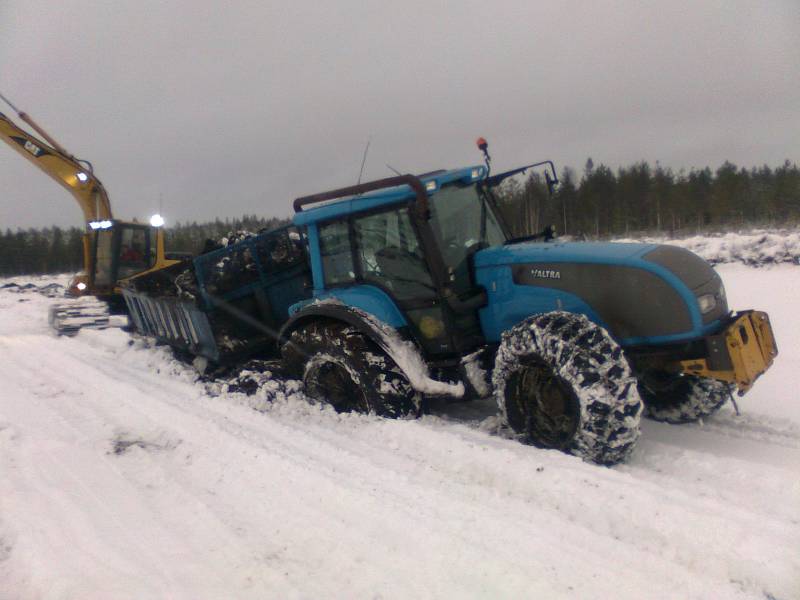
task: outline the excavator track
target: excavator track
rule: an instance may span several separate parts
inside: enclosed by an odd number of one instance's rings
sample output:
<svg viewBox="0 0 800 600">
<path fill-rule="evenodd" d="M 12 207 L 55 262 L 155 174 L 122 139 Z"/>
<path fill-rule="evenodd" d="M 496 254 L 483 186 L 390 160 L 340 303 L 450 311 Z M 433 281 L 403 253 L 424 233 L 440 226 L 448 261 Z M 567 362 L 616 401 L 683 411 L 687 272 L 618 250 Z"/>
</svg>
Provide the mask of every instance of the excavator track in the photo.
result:
<svg viewBox="0 0 800 600">
<path fill-rule="evenodd" d="M 82 329 L 104 329 L 110 327 L 110 314 L 107 304 L 93 297 L 84 297 L 65 301 L 50 307 L 48 317 L 50 325 L 58 335 L 74 336 Z"/>
</svg>

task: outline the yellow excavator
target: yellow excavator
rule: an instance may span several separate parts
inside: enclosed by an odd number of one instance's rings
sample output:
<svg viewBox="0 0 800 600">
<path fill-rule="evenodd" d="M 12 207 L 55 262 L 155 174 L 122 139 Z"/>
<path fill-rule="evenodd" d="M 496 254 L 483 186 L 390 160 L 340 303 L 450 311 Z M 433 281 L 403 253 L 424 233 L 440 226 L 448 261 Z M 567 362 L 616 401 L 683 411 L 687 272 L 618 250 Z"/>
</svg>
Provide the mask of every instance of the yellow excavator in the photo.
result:
<svg viewBox="0 0 800 600">
<path fill-rule="evenodd" d="M 76 300 L 51 308 L 50 323 L 61 334 L 73 334 L 83 327 L 104 328 L 109 324 L 109 307 L 112 312 L 123 311 L 125 307 L 119 283 L 136 276 L 165 268 L 180 261 L 165 257 L 163 219 L 155 214 L 150 223 L 126 222 L 114 219 L 108 195 L 100 180 L 94 175 L 91 163 L 75 157 L 43 130 L 30 116 L 19 110 L 0 93 L 0 98 L 16 113 L 19 119 L 40 135 L 40 139 L 18 126 L 0 111 L 0 139 L 54 180 L 72 195 L 83 212 L 86 228 L 83 238 L 83 270 L 75 275 L 68 285 L 67 295 Z"/>
</svg>

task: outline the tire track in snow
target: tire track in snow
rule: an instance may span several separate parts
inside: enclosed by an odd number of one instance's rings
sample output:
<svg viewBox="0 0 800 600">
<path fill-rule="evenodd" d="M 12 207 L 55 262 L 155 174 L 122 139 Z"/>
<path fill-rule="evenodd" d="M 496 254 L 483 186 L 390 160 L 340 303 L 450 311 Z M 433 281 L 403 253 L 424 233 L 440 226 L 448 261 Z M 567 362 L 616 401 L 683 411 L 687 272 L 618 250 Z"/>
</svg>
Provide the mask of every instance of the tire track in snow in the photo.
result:
<svg viewBox="0 0 800 600">
<path fill-rule="evenodd" d="M 702 501 L 706 506 L 697 508 L 698 502 L 695 495 L 698 491 L 690 486 L 690 491 L 671 492 L 672 504 L 676 505 L 673 516 L 677 522 L 682 523 L 683 513 L 687 511 L 697 513 L 707 527 L 723 531 L 727 530 L 720 522 L 729 520 L 743 522 L 742 528 L 746 528 L 755 521 L 761 523 L 761 527 L 769 529 L 764 536 L 778 535 L 784 524 L 780 523 L 770 529 L 769 524 L 772 520 L 756 510 L 754 515 L 746 511 L 740 511 L 734 507 L 719 502 L 717 498 L 712 498 Z M 563 509 L 564 499 L 560 498 L 544 504 L 545 511 L 548 506 L 557 506 L 557 512 L 565 512 L 569 520 L 576 521 L 592 531 L 598 531 L 595 523 L 602 522 L 601 516 L 608 518 L 608 515 L 599 515 L 590 511 L 587 513 L 585 505 L 580 505 L 571 511 Z M 530 465 L 524 464 L 521 469 L 515 469 L 513 473 L 505 474 L 501 479 L 494 474 L 490 483 L 490 489 L 500 488 L 507 492 L 512 488 L 507 484 L 514 479 L 513 475 L 524 473 L 524 468 Z M 475 478 L 475 461 L 469 461 L 468 474 L 465 480 L 483 487 L 487 482 L 480 477 Z M 659 542 L 668 549 L 676 537 L 675 531 L 668 530 L 660 535 Z M 393 454 L 420 441 L 415 431 L 409 446 L 398 442 L 391 443 Z M 629 494 L 635 489 L 634 499 L 630 504 L 636 505 L 642 500 L 637 495 L 641 496 L 641 481 L 632 486 L 627 484 Z M 329 426 L 318 429 L 315 433 L 316 438 L 327 436 L 332 438 L 336 441 L 337 436 Z M 610 497 L 617 494 L 618 490 L 627 488 L 620 481 L 614 480 L 608 483 Z M 631 506 L 624 505 L 619 508 L 618 519 L 622 522 L 632 513 Z M 392 464 L 381 464 L 377 473 L 371 475 L 369 479 L 374 481 L 381 473 L 391 470 Z M 664 487 L 654 486 L 649 486 L 653 488 L 652 495 L 654 499 L 665 496 Z M 376 450 L 375 446 L 370 447 L 361 439 L 362 444 L 369 452 L 371 456 L 380 455 L 380 450 Z M 642 550 L 653 551 L 652 539 L 640 543 Z M 420 458 L 418 454 L 410 455 L 406 454 L 406 458 L 411 462 L 419 462 Z M 533 490 L 524 487 L 518 495 L 522 497 L 529 496 Z M 720 558 L 724 561 L 729 544 L 720 542 L 719 546 L 725 550 Z M 442 432 L 437 429 L 436 433 L 437 439 L 433 445 L 434 449 L 442 447 L 438 437 Z M 564 457 L 556 453 L 547 453 L 556 455 L 559 460 L 568 460 L 574 463 L 578 461 L 569 457 Z M 705 541 L 696 543 L 698 552 L 704 552 Z M 400 423 L 399 425 L 404 431 L 409 427 L 414 427 L 412 423 Z M 648 523 L 639 524 L 637 535 L 647 528 Z M 596 468 L 578 463 L 581 468 L 588 468 L 593 474 Z M 523 452 L 536 452 L 538 451 L 528 448 L 522 448 Z M 516 443 L 511 445 L 517 453 L 520 448 Z M 698 495 L 707 497 L 708 493 L 701 490 Z M 626 540 L 635 546 L 637 540 Z M 447 460 L 438 462 L 438 464 L 449 464 Z M 495 467 L 492 463 L 487 470 L 491 471 Z M 480 437 L 477 443 L 486 443 Z M 451 471 L 446 474 L 451 477 L 455 474 Z M 685 541 L 691 546 L 691 537 Z M 392 423 L 386 423 L 386 427 L 393 427 Z M 583 515 L 584 519 L 574 516 L 577 514 Z M 297 414 L 292 414 L 289 418 L 296 418 Z M 546 486 L 545 489 L 550 489 L 555 486 Z M 708 565 L 703 565 L 702 569 L 706 570 Z M 679 491 L 687 486 L 678 487 Z M 385 440 L 381 437 L 381 443 L 385 443 Z M 626 536 L 624 535 L 620 538 L 624 541 Z M 522 459 L 527 462 L 527 455 Z M 656 537 L 651 530 L 651 537 Z M 656 551 L 660 544 L 655 544 Z M 604 530 L 599 533 L 609 533 Z M 423 454 L 431 456 L 428 452 Z M 284 443 L 290 443 L 288 439 Z M 680 524 L 677 529 L 681 528 Z"/>
<path fill-rule="evenodd" d="M 84 398 L 73 389 L 72 393 L 46 407 L 49 418 L 59 420 L 58 429 L 66 429 L 72 427 L 76 434 L 68 442 L 73 443 L 88 439 L 95 443 L 83 444 L 91 447 L 92 456 L 85 459 L 89 464 L 93 461 L 103 464 L 126 481 L 114 481 L 110 491 L 113 495 L 116 487 L 125 487 L 123 495 L 133 497 L 146 508 L 150 504 L 150 509 L 156 508 L 147 496 L 147 489 L 156 487 L 165 480 L 171 479 L 169 473 L 164 473 L 159 460 L 151 460 L 146 453 L 138 453 L 135 469 L 125 469 L 125 464 L 116 459 L 109 459 L 106 454 L 110 446 L 111 433 L 117 424 L 112 418 L 115 412 L 140 424 L 145 423 L 142 428 L 147 431 L 152 431 L 153 427 L 139 417 L 146 414 L 147 410 L 130 411 L 112 398 L 104 398 L 95 403 Z M 221 526 L 215 527 L 207 525 L 213 521 L 212 511 L 207 510 L 193 502 L 194 496 L 188 493 L 181 495 L 180 490 L 170 490 L 179 510 L 170 512 L 165 518 L 161 518 L 161 510 L 152 510 L 150 514 L 156 517 L 158 522 L 149 528 L 152 538 L 159 539 L 159 530 L 179 529 L 183 528 L 187 539 L 191 542 L 192 536 L 193 519 L 187 519 L 179 514 L 182 506 L 194 505 L 196 516 L 204 520 L 204 530 L 206 534 L 213 532 L 214 544 L 221 546 L 225 552 L 234 554 L 229 563 L 251 563 L 251 567 L 243 567 L 238 570 L 251 570 L 253 579 L 264 578 L 257 572 L 261 570 L 251 558 L 252 551 L 246 547 L 243 551 L 238 550 L 241 546 L 241 539 L 226 527 Z M 200 567 L 191 577 L 183 576 L 182 581 L 199 581 L 191 589 L 203 590 L 207 597 L 215 597 L 209 590 L 220 590 L 216 597 L 226 594 L 232 582 L 228 581 L 225 585 L 216 585 L 213 580 L 215 571 Z M 145 543 L 143 548 L 132 541 L 119 544 L 112 543 L 108 550 L 129 551 L 138 548 L 137 554 L 143 558 L 153 554 L 153 543 Z M 63 383 L 74 388 L 83 388 L 83 382 L 70 377 L 68 373 L 58 373 L 59 377 L 54 377 L 54 381 Z M 203 541 L 195 539 L 192 546 L 180 546 L 184 550 L 174 549 L 167 552 L 179 555 L 196 553 Z M 145 559 L 146 572 L 158 581 L 159 566 L 157 558 L 155 563 Z M 171 544 L 183 544 L 182 535 L 168 536 L 166 541 Z M 163 580 L 164 590 L 172 589 L 170 578 L 165 576 Z M 25 371 L 25 364 L 18 361 L 14 366 L 18 371 Z M 88 369 L 92 379 L 98 379 L 99 374 L 96 370 Z M 185 597 L 202 597 L 188 593 Z M 287 590 L 292 588 L 284 583 L 282 587 Z M 108 379 L 103 381 L 113 386 L 113 382 Z M 136 393 L 130 405 L 135 405 Z M 36 366 L 27 365 L 35 372 Z M 170 548 L 160 548 L 161 553 Z M 74 358 L 64 361 L 69 364 Z M 179 419 L 191 415 L 180 415 Z M 24 351 L 17 356 L 25 356 Z M 137 536 L 135 530 L 131 535 Z"/>
<path fill-rule="evenodd" d="M 82 404 L 80 396 L 72 394 L 42 398 L 30 393 L 25 406 L 19 410 L 28 415 L 26 432 L 14 455 L 18 466 L 11 479 L 12 489 L 3 497 L 12 499 L 20 495 L 33 505 L 15 512 L 32 515 L 25 530 L 37 532 L 31 537 L 35 548 L 24 557 L 32 571 L 48 574 L 57 581 L 85 571 L 114 573 L 107 580 L 126 582 L 131 588 L 127 591 L 124 583 L 100 590 L 82 588 L 79 580 L 73 583 L 68 595 L 75 597 L 140 597 L 170 590 L 187 589 L 187 582 L 197 581 L 196 590 L 217 589 L 222 593 L 227 586 L 218 584 L 212 571 L 208 576 L 199 571 L 177 583 L 176 574 L 183 569 L 159 560 L 158 553 L 190 554 L 193 548 L 184 544 L 179 536 L 162 536 L 159 531 L 165 527 L 157 512 L 148 511 L 139 490 L 121 476 L 116 464 L 108 459 L 106 452 L 108 445 L 102 430 L 98 439 L 97 419 L 87 419 L 88 412 L 80 409 L 71 420 L 62 416 Z M 74 547 L 64 556 L 64 548 L 52 547 L 51 537 Z M 25 365 L 15 362 L 17 376 L 25 373 Z M 34 377 L 26 381 L 36 390 L 35 371 L 28 371 Z M 16 419 L 25 422 L 24 416 L 15 415 Z M 131 528 L 131 519 L 139 525 Z M 195 589 L 195 584 L 190 582 L 189 589 Z M 82 541 L 88 532 L 88 542 Z"/>
<path fill-rule="evenodd" d="M 331 433 L 331 422 L 323 422 L 321 427 L 315 422 L 315 430 L 309 440 L 307 435 L 305 442 L 317 450 L 303 458 L 296 446 L 288 453 L 293 458 L 287 473 L 302 465 L 314 468 L 314 477 L 310 482 L 290 481 L 285 491 L 280 490 L 277 499 L 274 490 L 265 497 L 284 505 L 294 499 L 299 500 L 300 521 L 325 522 L 330 520 L 332 509 L 315 498 L 315 490 L 332 497 L 348 494 L 363 501 L 363 493 L 353 484 L 354 472 L 360 482 L 373 485 L 372 510 L 373 531 L 369 533 L 362 532 L 355 536 L 347 530 L 359 523 L 349 522 L 347 527 L 334 528 L 332 537 L 348 539 L 357 546 L 368 547 L 376 542 L 380 534 L 390 533 L 392 538 L 401 543 L 401 549 L 415 546 L 414 535 L 409 536 L 404 534 L 401 527 L 384 524 L 384 511 L 389 509 L 401 523 L 411 523 L 424 517 L 428 534 L 440 545 L 449 547 L 453 542 L 453 519 L 444 524 L 440 522 L 441 515 L 437 510 L 419 515 L 420 496 L 429 501 L 424 504 L 434 507 L 440 505 L 449 506 L 454 513 L 459 515 L 456 538 L 462 541 L 454 545 L 481 549 L 480 555 L 493 549 L 499 564 L 516 565 L 515 573 L 519 586 L 526 585 L 525 573 L 529 569 L 539 572 L 553 565 L 541 564 L 534 560 L 526 562 L 515 559 L 516 549 L 530 545 L 530 540 L 537 536 L 545 538 L 548 546 L 558 543 L 563 547 L 570 547 L 570 554 L 581 555 L 584 563 L 600 573 L 605 568 L 601 553 L 584 551 L 588 532 L 567 522 L 562 525 L 556 535 L 546 532 L 546 520 L 536 514 L 530 515 L 530 522 L 515 527 L 506 519 L 497 518 L 491 519 L 495 526 L 504 522 L 507 549 L 499 550 L 493 544 L 485 545 L 485 539 L 494 540 L 490 531 L 484 531 L 482 535 L 476 535 L 473 529 L 480 529 L 479 523 L 486 515 L 475 516 L 475 500 L 486 500 L 484 493 L 468 496 L 466 501 L 460 497 L 463 490 L 463 485 L 455 485 L 455 493 L 442 493 L 438 489 L 444 481 L 440 475 L 435 477 L 424 486 L 420 486 L 418 481 L 409 489 L 408 478 L 398 471 L 397 460 L 393 452 L 384 451 L 381 441 L 361 440 L 362 444 L 373 451 L 372 456 L 383 454 L 383 460 L 374 466 L 371 461 L 365 462 L 359 455 L 360 451 L 347 450 L 336 453 L 335 448 L 343 443 L 342 437 Z M 303 433 L 295 425 L 278 440 L 268 437 L 264 439 L 259 427 L 250 423 L 244 424 L 231 420 L 229 409 L 226 413 L 225 426 L 231 434 L 225 449 L 219 457 L 229 464 L 240 454 L 243 445 L 246 450 L 252 442 L 251 437 L 257 438 L 260 447 L 270 451 L 268 461 L 270 468 L 284 461 L 285 445 Z M 329 481 L 324 485 L 319 476 L 320 432 L 332 437 L 335 443 L 322 444 L 321 451 L 336 456 L 341 481 L 338 486 Z M 265 473 L 257 464 L 248 463 L 249 468 L 235 475 L 247 483 L 242 487 L 258 490 L 255 481 Z M 151 384 L 145 379 L 135 383 L 142 393 L 137 396 L 146 404 L 164 401 L 172 405 L 181 401 L 170 397 L 151 399 L 146 388 Z M 668 565 L 663 565 L 655 572 L 661 572 L 661 578 L 674 569 Z M 405 467 L 410 459 L 420 461 L 419 456 L 402 456 L 400 461 Z M 345 419 L 355 422 L 371 420 L 363 417 L 350 416 Z M 203 417 L 202 421 L 205 428 L 212 428 L 212 420 Z M 594 536 L 596 544 L 605 545 L 604 536 Z M 247 410 L 250 416 L 265 421 L 269 420 Z M 386 424 L 373 419 L 381 431 Z M 111 366 L 100 363 L 100 371 Z M 329 414 L 329 421 L 335 421 L 339 418 Z M 358 521 L 363 519 L 370 513 L 367 509 Z M 196 416 L 192 414 L 180 414 L 184 418 Z M 269 515 L 253 515 L 251 510 L 251 517 L 258 516 L 262 519 Z M 504 507 L 495 511 L 501 513 L 508 509 Z M 538 553 L 544 553 L 545 547 L 538 548 Z M 86 421 L 87 414 L 82 414 L 81 421 Z M 215 412 L 205 406 L 204 412 Z M 352 504 L 353 500 L 344 502 L 345 506 Z M 274 428 L 270 427 L 269 433 L 274 435 Z M 243 520 L 241 526 L 247 526 L 247 520 Z M 401 555 L 394 560 L 407 559 Z M 415 425 L 410 422 L 397 425 Z M 171 477 L 176 474 L 171 471 L 167 474 Z M 185 476 L 181 484 L 186 486 Z M 93 376 L 99 376 L 98 372 L 93 372 Z M 508 580 L 515 579 L 507 574 Z M 356 434 L 362 428 L 355 428 Z M 192 413 L 198 408 L 193 406 Z M 62 408 L 68 405 L 61 403 Z"/>
<path fill-rule="evenodd" d="M 242 397 L 211 399 L 185 380 L 168 377 L 164 351 L 129 348 L 111 331 L 75 338 L 68 359 L 32 338 L 13 356 L 41 356 L 0 373 L 4 381 L 27 369 L 28 382 L 50 369 L 36 403 L 75 429 L 67 441 L 101 454 L 125 481 L 138 509 L 159 518 L 165 534 L 189 533 L 175 503 L 190 507 L 220 530 L 198 523 L 199 535 L 185 543 L 214 572 L 246 598 L 248 576 L 254 589 L 302 590 L 305 595 L 348 589 L 365 595 L 388 586 L 397 596 L 510 595 L 617 597 L 623 580 L 630 597 L 764 597 L 764 591 L 781 598 L 797 565 L 777 550 L 797 540 L 797 527 L 788 523 L 785 536 L 775 536 L 769 501 L 762 506 L 732 507 L 719 488 L 733 494 L 739 482 L 729 479 L 738 468 L 760 483 L 761 465 L 740 461 L 711 481 L 694 481 L 729 463 L 725 457 L 703 451 L 702 441 L 688 449 L 659 443 L 645 444 L 629 466 L 613 470 L 596 468 L 557 453 L 534 450 L 463 425 L 428 416 L 420 422 L 394 422 L 353 415 L 340 416 L 292 402 L 273 405 L 262 415 L 245 408 Z M 132 437 L 182 439 L 176 450 L 152 453 L 135 447 L 121 457 L 107 457 L 99 444 L 123 427 Z M 195 545 L 227 536 L 246 550 L 215 554 Z M 749 542 L 742 538 L 762 516 L 768 525 Z M 188 569 L 175 576 L 173 585 L 189 590 Z M 777 482 L 769 477 L 763 499 L 776 490 Z M 660 461 L 672 468 L 656 474 L 650 468 Z M 157 553 L 166 565 L 176 564 L 166 553 Z M 144 566 L 129 556 L 133 573 Z M 277 575 L 259 580 L 258 575 L 271 570 Z M 764 551 L 766 541 L 778 547 Z M 741 561 L 753 562 L 740 571 Z"/>
</svg>

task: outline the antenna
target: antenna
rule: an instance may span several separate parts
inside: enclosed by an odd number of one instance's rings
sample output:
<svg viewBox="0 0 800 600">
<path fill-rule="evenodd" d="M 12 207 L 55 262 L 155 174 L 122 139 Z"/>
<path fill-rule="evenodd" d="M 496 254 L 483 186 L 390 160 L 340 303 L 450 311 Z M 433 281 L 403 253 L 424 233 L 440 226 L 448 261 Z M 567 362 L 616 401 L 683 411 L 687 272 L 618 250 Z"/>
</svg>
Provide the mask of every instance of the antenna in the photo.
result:
<svg viewBox="0 0 800 600">
<path fill-rule="evenodd" d="M 0 93 L 0 99 L 1 99 L 10 107 L 14 110 L 15 113 L 19 114 L 21 111 L 17 109 L 17 107 L 7 98 Z"/>
<path fill-rule="evenodd" d="M 371 141 L 371 136 L 369 136 L 366 145 L 363 156 L 360 170 L 357 182 L 357 186 L 360 184 L 364 169 L 367 156 Z"/>
<path fill-rule="evenodd" d="M 386 166 L 388 168 L 392 171 L 397 175 L 400 176 L 401 174 L 400 172 L 393 167 L 387 163 Z"/>
</svg>

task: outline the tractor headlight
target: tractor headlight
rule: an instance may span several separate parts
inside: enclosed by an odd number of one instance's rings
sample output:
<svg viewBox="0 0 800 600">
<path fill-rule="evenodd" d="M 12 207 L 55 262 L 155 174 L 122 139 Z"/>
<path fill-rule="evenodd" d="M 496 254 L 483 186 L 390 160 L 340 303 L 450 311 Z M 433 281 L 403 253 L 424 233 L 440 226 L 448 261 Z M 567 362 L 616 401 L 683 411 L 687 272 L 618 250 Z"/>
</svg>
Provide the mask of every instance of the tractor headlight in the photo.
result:
<svg viewBox="0 0 800 600">
<path fill-rule="evenodd" d="M 76 288 L 80 291 L 84 291 L 87 287 L 87 286 L 84 282 L 80 282 L 76 284 Z"/>
<path fill-rule="evenodd" d="M 697 298 L 700 311 L 702 314 L 706 314 L 715 308 L 717 304 L 716 298 L 714 294 L 705 294 Z"/>
</svg>

